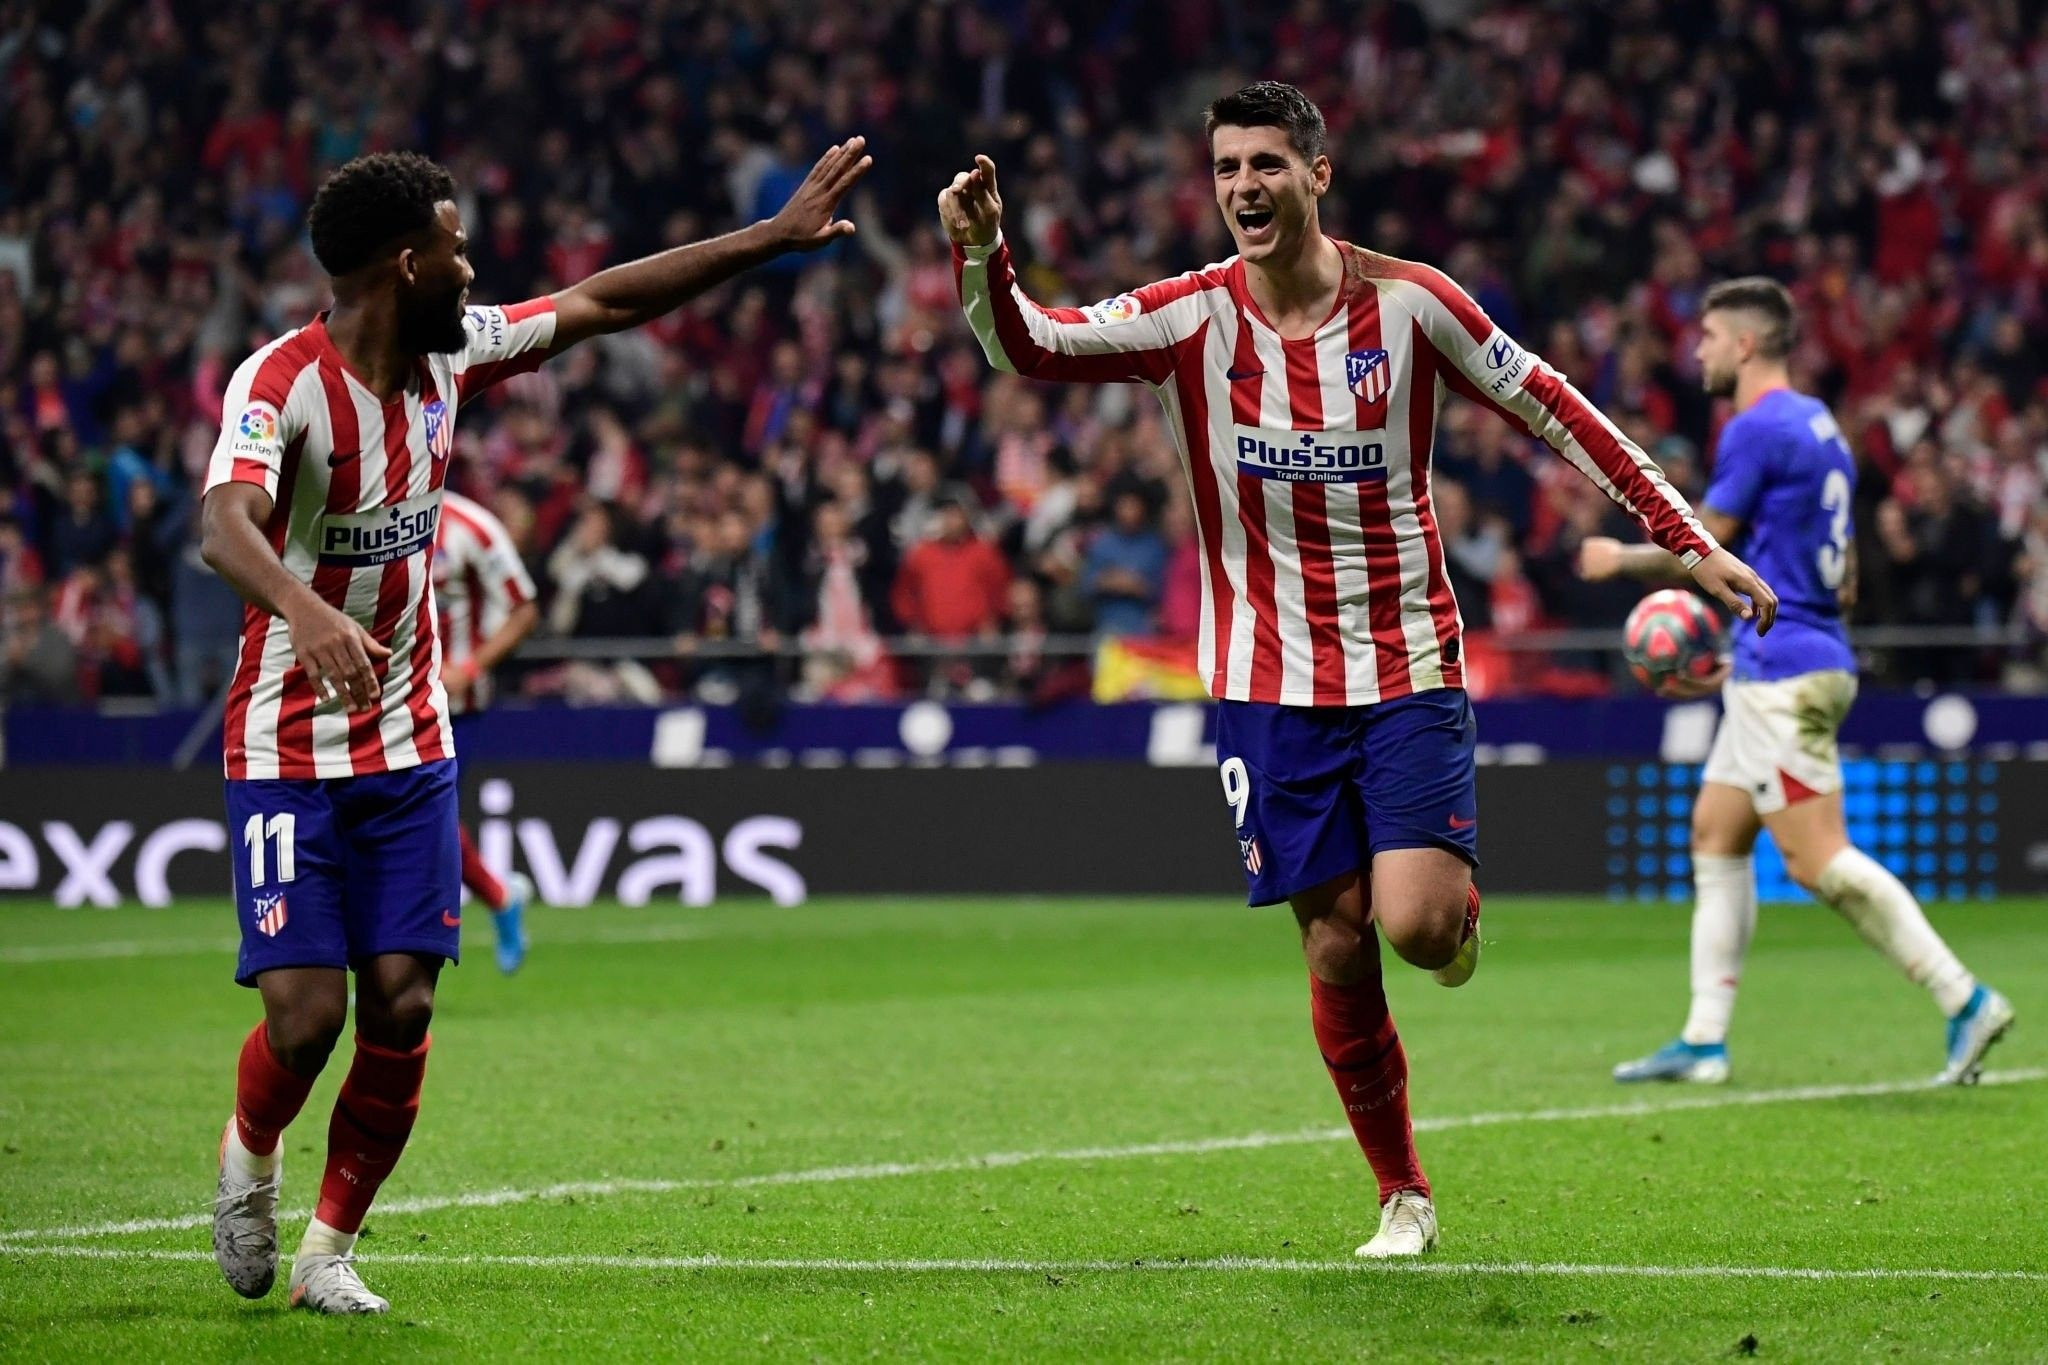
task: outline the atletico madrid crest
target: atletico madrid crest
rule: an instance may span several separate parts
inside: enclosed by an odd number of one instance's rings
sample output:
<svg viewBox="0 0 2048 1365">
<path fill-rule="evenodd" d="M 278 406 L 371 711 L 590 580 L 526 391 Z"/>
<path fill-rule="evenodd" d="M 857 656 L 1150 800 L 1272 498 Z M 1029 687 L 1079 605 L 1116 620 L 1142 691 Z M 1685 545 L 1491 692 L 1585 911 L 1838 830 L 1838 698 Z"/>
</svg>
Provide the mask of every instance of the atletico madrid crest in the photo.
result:
<svg viewBox="0 0 2048 1365">
<path fill-rule="evenodd" d="M 253 909 L 257 930 L 266 936 L 275 937 L 287 923 L 287 906 L 285 893 L 280 892 L 265 896 L 256 896 Z"/>
<path fill-rule="evenodd" d="M 422 412 L 425 426 L 427 447 L 432 459 L 438 462 L 446 460 L 452 451 L 453 429 L 445 402 L 438 398 L 424 405 Z"/>
<path fill-rule="evenodd" d="M 1370 403 L 1379 401 L 1388 392 L 1390 368 L 1387 350 L 1374 348 L 1349 351 L 1346 356 L 1346 381 L 1348 387 L 1360 401 Z"/>
<path fill-rule="evenodd" d="M 1241 857 L 1248 873 L 1256 877 L 1263 867 L 1263 857 L 1257 836 L 1239 837 Z"/>
</svg>

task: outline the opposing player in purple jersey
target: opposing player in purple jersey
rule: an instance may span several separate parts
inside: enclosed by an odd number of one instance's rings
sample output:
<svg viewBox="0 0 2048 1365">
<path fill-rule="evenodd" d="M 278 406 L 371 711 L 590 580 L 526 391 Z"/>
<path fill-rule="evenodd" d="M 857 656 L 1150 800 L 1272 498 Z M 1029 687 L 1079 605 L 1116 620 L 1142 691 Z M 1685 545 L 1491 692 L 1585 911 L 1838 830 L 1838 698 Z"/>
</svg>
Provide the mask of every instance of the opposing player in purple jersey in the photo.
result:
<svg viewBox="0 0 2048 1365">
<path fill-rule="evenodd" d="M 1753 277 L 1722 282 L 1708 291 L 1697 354 L 1708 393 L 1732 399 L 1737 412 L 1723 433 L 1701 517 L 1721 544 L 1743 543 L 1743 555 L 1780 594 L 1777 627 L 1765 638 L 1746 622 L 1736 621 L 1733 662 L 1697 693 L 1722 692 L 1724 713 L 1693 809 L 1692 843 L 1696 904 L 1692 928 L 1692 1005 L 1680 1038 L 1647 1057 L 1616 1067 L 1615 1080 L 1722 1082 L 1730 1076 L 1726 1039 L 1739 976 L 1758 912 L 1751 851 L 1760 829 L 1769 829 L 1793 880 L 1846 918 L 1870 944 L 1931 994 L 1948 1021 L 1946 1063 L 1937 1080 L 1962 1085 L 1977 1079 L 1985 1053 L 2011 1025 L 2014 1010 L 2001 994 L 1978 982 L 1931 927 L 1916 899 L 1892 872 L 1849 842 L 1836 735 L 1857 694 L 1856 665 L 1842 620 L 1855 583 L 1851 520 L 1856 463 L 1826 405 L 1792 389 L 1786 361 L 1798 322 L 1792 298 L 1775 280 Z M 1683 581 L 1687 571 L 1663 549 L 1592 537 L 1581 546 L 1580 573 L 1593 581 L 1623 575 L 1656 581 Z"/>
</svg>

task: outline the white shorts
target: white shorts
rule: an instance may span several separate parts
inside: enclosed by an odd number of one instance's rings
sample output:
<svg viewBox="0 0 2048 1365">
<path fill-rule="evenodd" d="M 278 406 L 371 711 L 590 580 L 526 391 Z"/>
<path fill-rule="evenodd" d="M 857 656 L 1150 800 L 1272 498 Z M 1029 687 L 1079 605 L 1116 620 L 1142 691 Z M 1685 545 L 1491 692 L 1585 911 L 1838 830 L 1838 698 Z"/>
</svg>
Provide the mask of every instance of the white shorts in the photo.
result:
<svg viewBox="0 0 2048 1365">
<path fill-rule="evenodd" d="M 1758 814 L 1773 814 L 1806 797 L 1839 792 L 1843 786 L 1837 734 L 1856 697 L 1857 675 L 1845 670 L 1824 670 L 1775 681 L 1730 682 L 1723 687 L 1724 714 L 1703 772 L 1703 781 L 1739 787 L 1748 793 Z"/>
</svg>

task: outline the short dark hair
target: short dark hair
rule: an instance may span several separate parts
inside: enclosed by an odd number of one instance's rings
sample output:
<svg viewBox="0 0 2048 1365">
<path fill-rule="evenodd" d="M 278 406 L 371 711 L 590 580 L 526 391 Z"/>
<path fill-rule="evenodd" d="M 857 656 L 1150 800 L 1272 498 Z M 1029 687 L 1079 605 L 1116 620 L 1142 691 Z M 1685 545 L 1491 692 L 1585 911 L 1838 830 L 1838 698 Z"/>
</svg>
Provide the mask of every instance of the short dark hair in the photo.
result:
<svg viewBox="0 0 2048 1365">
<path fill-rule="evenodd" d="M 438 203 L 455 198 L 454 178 L 444 167 L 424 156 L 410 152 L 384 152 L 361 156 L 343 165 L 325 180 L 314 197 L 307 220 L 314 254 L 329 276 L 345 276 L 371 263 L 396 240 L 431 228 Z"/>
<path fill-rule="evenodd" d="M 1798 322 L 1796 305 L 1789 291 L 1778 281 L 1762 276 L 1749 276 L 1719 282 L 1709 288 L 1704 298 L 1703 313 L 1720 310 L 1749 312 L 1761 318 L 1764 324 L 1757 333 L 1759 353 L 1770 359 L 1782 359 L 1790 353 L 1797 338 Z"/>
<path fill-rule="evenodd" d="M 1327 152 L 1327 127 L 1321 111 L 1299 88 L 1280 82 L 1263 80 L 1219 98 L 1208 107 L 1205 119 L 1205 136 L 1211 138 L 1219 126 L 1257 127 L 1271 126 L 1285 129 L 1295 150 L 1309 163 Z"/>
</svg>

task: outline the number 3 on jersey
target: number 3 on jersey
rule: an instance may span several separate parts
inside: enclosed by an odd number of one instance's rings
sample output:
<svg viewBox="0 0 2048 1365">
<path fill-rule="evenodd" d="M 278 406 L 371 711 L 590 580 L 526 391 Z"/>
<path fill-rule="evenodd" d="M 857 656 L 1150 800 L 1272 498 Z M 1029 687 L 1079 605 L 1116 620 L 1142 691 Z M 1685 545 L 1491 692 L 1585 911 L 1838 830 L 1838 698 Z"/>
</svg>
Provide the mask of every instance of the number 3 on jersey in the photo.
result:
<svg viewBox="0 0 2048 1365">
<path fill-rule="evenodd" d="M 1823 584 L 1830 589 L 1840 589 L 1846 574 L 1851 505 L 1851 489 L 1847 476 L 1839 470 L 1831 470 L 1824 478 L 1820 499 L 1823 510 L 1830 514 L 1827 541 L 1816 551 L 1817 565 Z"/>
<path fill-rule="evenodd" d="M 1823 584 L 1830 589 L 1840 589 L 1845 576 L 1851 512 L 1851 488 L 1848 476 L 1839 470 L 1832 470 L 1823 479 L 1820 499 L 1822 509 L 1829 514 L 1828 539 L 1817 551 L 1817 565 Z M 1847 455 L 1848 446 L 1832 416 L 1823 412 L 1811 420 L 1809 427 L 1816 439 L 1834 445 Z"/>
<path fill-rule="evenodd" d="M 270 816 L 267 822 L 261 813 L 252 814 L 244 825 L 243 840 L 249 849 L 249 886 L 253 888 L 264 886 L 267 880 L 266 844 L 274 841 L 276 880 L 281 883 L 295 881 L 295 813 L 283 812 Z"/>
</svg>

